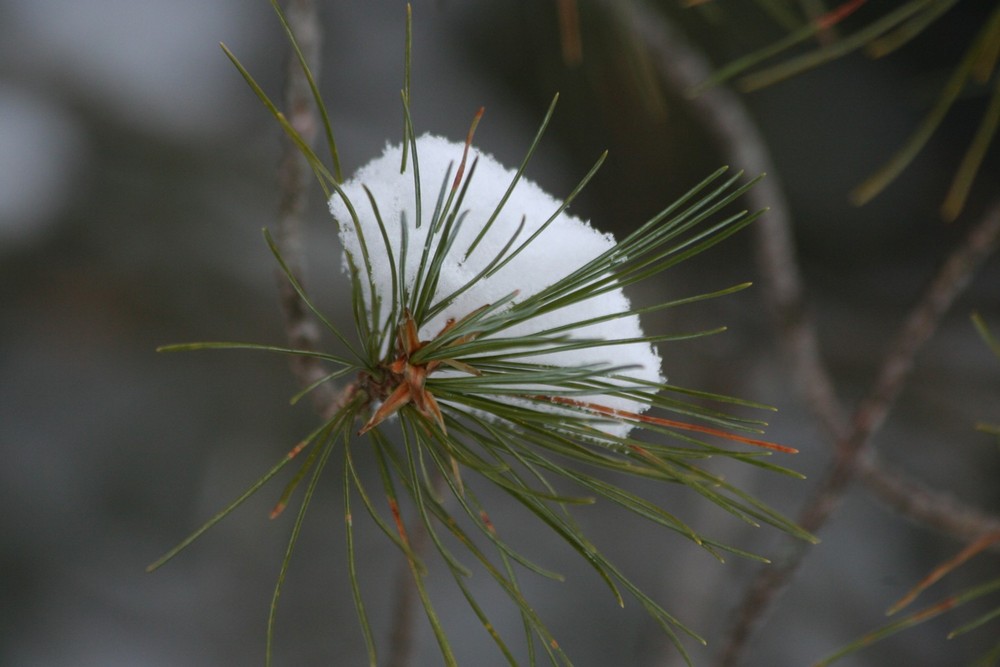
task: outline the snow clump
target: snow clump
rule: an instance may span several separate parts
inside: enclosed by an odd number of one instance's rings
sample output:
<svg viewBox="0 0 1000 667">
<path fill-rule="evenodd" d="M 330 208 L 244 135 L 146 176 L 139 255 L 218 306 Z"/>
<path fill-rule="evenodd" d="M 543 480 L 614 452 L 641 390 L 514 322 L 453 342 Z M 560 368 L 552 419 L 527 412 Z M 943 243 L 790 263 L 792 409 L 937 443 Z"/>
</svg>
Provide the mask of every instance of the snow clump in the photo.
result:
<svg viewBox="0 0 1000 667">
<path fill-rule="evenodd" d="M 392 292 L 392 272 L 375 214 L 363 187 L 371 192 L 387 230 L 396 263 L 403 256 L 401 228 L 404 220 L 407 228 L 406 267 L 399 267 L 409 290 L 413 287 L 433 212 L 444 182 L 446 199 L 466 145 L 427 134 L 415 139 L 421 187 L 421 221 L 417 228 L 412 156 L 401 174 L 402 145 L 388 145 L 382 155 L 358 170 L 341 188 L 356 212 L 368 248 L 375 287 L 383 295 L 383 313 L 388 309 L 388 297 Z M 521 178 L 490 229 L 467 259 L 466 252 L 492 215 L 516 174 L 503 166 L 492 157 L 472 147 L 469 151 L 465 177 L 475 158 L 479 159 L 460 210 L 461 227 L 441 270 L 436 299 L 451 294 L 481 272 L 499 253 L 524 220 L 525 225 L 513 247 L 517 247 L 551 217 L 561 204 L 529 179 Z M 596 230 L 587 222 L 563 212 L 527 247 L 500 271 L 478 282 L 419 330 L 421 341 L 435 338 L 450 317 L 458 319 L 519 289 L 519 300 L 533 295 L 615 246 L 614 236 Z M 562 366 L 599 365 L 631 367 L 621 373 L 644 382 L 663 383 L 660 356 L 647 341 L 615 345 L 591 347 L 524 357 L 525 362 Z M 620 287 L 538 316 L 502 332 L 505 337 L 525 335 L 610 314 L 630 311 L 629 301 Z M 571 330 L 571 337 L 607 340 L 643 337 L 638 315 L 630 314 Z M 364 271 L 361 249 L 352 218 L 340 195 L 334 193 L 328 205 L 339 225 L 341 244 L 355 260 L 355 266 Z M 613 409 L 641 413 L 649 406 L 637 400 L 601 395 L 573 397 Z M 611 435 L 622 437 L 632 429 L 630 424 L 609 422 L 601 428 Z"/>
</svg>

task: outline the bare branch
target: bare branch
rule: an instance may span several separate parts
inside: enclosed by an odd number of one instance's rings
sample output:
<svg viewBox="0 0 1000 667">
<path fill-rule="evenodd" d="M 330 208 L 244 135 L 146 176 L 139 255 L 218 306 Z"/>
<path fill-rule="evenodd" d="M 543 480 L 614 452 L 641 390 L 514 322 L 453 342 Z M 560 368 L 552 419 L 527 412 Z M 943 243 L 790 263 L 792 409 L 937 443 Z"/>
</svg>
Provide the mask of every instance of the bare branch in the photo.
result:
<svg viewBox="0 0 1000 667">
<path fill-rule="evenodd" d="M 740 98 L 728 89 L 716 85 L 690 101 L 730 162 L 753 173 L 767 172 L 770 176 L 748 194 L 752 207 L 770 209 L 757 225 L 757 262 L 782 345 L 790 359 L 797 384 L 816 418 L 835 445 L 835 460 L 826 477 L 800 515 L 800 525 L 812 533 L 821 528 L 837 506 L 848 485 L 860 471 L 873 492 L 907 516 L 965 539 L 995 528 L 996 519 L 939 492 L 860 460 L 908 375 L 918 350 L 936 329 L 942 315 L 965 286 L 975 269 L 995 249 L 1000 221 L 1000 203 L 994 206 L 943 266 L 934 282 L 908 317 L 889 350 L 867 399 L 858 407 L 850 423 L 820 356 L 816 328 L 805 305 L 803 283 L 796 255 L 788 206 L 765 142 Z M 669 22 L 665 16 L 640 0 L 629 3 L 602 0 L 601 5 L 649 50 L 664 81 L 675 90 L 688 91 L 708 79 L 712 66 Z M 754 630 L 762 623 L 765 613 L 799 567 L 807 549 L 804 544 L 796 543 L 785 560 L 760 571 L 744 598 L 719 665 L 737 665 Z"/>
<path fill-rule="evenodd" d="M 768 210 L 755 225 L 757 262 L 764 284 L 764 292 L 782 338 L 782 347 L 789 353 L 797 386 L 827 433 L 836 439 L 846 434 L 846 420 L 820 355 L 816 329 L 805 307 L 803 284 L 796 254 L 788 203 L 765 141 L 740 97 L 727 88 L 716 86 L 688 100 L 715 140 L 729 163 L 752 174 L 767 173 L 767 177 L 747 193 L 750 208 Z M 621 3 L 614 0 L 602 0 L 603 7 L 648 49 L 663 80 L 672 88 L 685 94 L 706 80 L 712 72 L 710 63 L 663 15 L 643 1 Z"/>
<path fill-rule="evenodd" d="M 931 528 L 964 541 L 970 541 L 984 534 L 1000 531 L 1000 517 L 969 506 L 954 496 L 929 487 L 899 470 L 894 469 L 878 459 L 873 453 L 860 459 L 858 467 L 859 478 L 873 495 L 897 513 L 922 526 Z M 997 545 L 993 545 L 993 550 L 998 551 Z"/>
<path fill-rule="evenodd" d="M 920 300 L 911 311 L 898 334 L 888 347 L 887 355 L 868 395 L 855 411 L 850 435 L 837 443 L 835 463 L 832 470 L 799 519 L 807 530 L 815 530 L 823 524 L 846 485 L 855 475 L 859 457 L 873 435 L 882 424 L 894 400 L 912 369 L 917 352 L 936 330 L 942 317 L 967 284 L 975 271 L 996 248 L 1000 231 L 1000 202 L 996 202 L 980 222 L 972 228 L 961 245 L 952 252 Z"/>
<path fill-rule="evenodd" d="M 936 329 L 942 317 L 978 267 L 995 248 L 1000 230 L 1000 203 L 996 204 L 948 259 L 895 338 L 869 394 L 848 421 L 820 355 L 816 329 L 805 305 L 803 282 L 795 251 L 788 205 L 765 142 L 738 95 L 717 86 L 690 101 L 731 163 L 752 173 L 766 172 L 771 175 L 747 195 L 753 208 L 770 208 L 757 226 L 757 259 L 770 309 L 799 386 L 812 413 L 835 445 L 835 461 L 799 517 L 801 526 L 812 532 L 821 528 L 838 505 L 850 483 L 858 475 L 875 495 L 910 519 L 966 539 L 998 528 L 999 520 L 882 466 L 869 451 L 871 439 L 880 427 L 911 370 L 917 352 Z M 661 77 L 673 88 L 687 92 L 710 75 L 709 63 L 660 14 L 640 0 L 629 3 L 599 0 L 600 4 L 650 51 Z M 308 186 L 313 174 L 295 144 L 287 140 L 278 172 L 281 190 L 277 239 L 288 266 L 300 284 L 304 284 L 305 260 L 302 249 L 302 216 L 308 202 Z M 777 596 L 796 572 L 806 553 L 804 544 L 796 543 L 785 560 L 761 571 L 745 595 L 720 664 L 733 666 L 741 658 L 748 640 Z M 307 79 L 294 56 L 289 58 L 285 96 L 286 115 L 294 128 L 311 146 L 317 133 L 318 119 Z M 288 339 L 293 348 L 317 349 L 320 328 L 286 278 L 278 277 Z M 287 0 L 286 16 L 312 72 L 318 72 L 321 30 L 313 0 Z M 405 665 L 411 660 L 414 602 L 409 577 L 399 577 L 391 645 L 391 664 Z M 318 359 L 298 354 L 292 358 L 292 370 L 302 387 L 311 385 L 327 373 Z M 342 404 L 353 385 L 339 391 L 326 382 L 311 393 L 318 412 L 328 414 Z"/>
<path fill-rule="evenodd" d="M 965 288 L 978 267 L 996 250 L 1000 233 L 1000 201 L 995 201 L 986 214 L 970 231 L 959 247 L 954 250 L 944 263 L 922 298 L 908 316 L 901 330 L 892 343 L 869 395 L 856 411 L 851 436 L 844 444 L 848 454 L 861 448 L 869 437 L 882 423 L 891 404 L 912 368 L 917 351 L 935 332 L 941 319 L 956 298 Z"/>
<path fill-rule="evenodd" d="M 302 216 L 308 204 L 308 195 L 312 174 L 307 161 L 297 146 L 288 138 L 284 136 L 281 160 L 278 169 L 280 196 L 277 241 L 288 267 L 299 283 L 303 285 L 306 262 L 302 248 Z M 291 46 L 287 55 L 285 97 L 286 117 L 306 143 L 312 145 L 318 131 L 317 112 L 307 78 Z M 286 277 L 278 271 L 277 279 L 290 347 L 315 351 L 319 342 L 319 326 Z M 313 0 L 290 0 L 284 11 L 290 27 L 298 42 L 306 62 L 314 73 L 318 73 L 322 31 Z M 327 371 L 318 358 L 295 354 L 290 360 L 291 370 L 302 387 L 309 386 L 326 375 Z M 331 415 L 341 401 L 336 389 L 327 382 L 312 391 L 312 402 L 318 413 Z"/>
<path fill-rule="evenodd" d="M 834 464 L 799 516 L 799 524 L 808 531 L 815 532 L 822 527 L 839 504 L 849 484 L 858 472 L 860 457 L 865 453 L 873 435 L 881 425 L 895 398 L 912 369 L 916 353 L 937 328 L 941 318 L 981 264 L 996 248 L 1000 234 L 1000 202 L 997 202 L 980 222 L 972 228 L 962 244 L 949 256 L 921 299 L 913 309 L 892 343 L 870 392 L 855 411 L 849 436 L 836 443 Z M 805 556 L 805 546 L 795 545 L 792 552 L 778 566 L 760 571 L 739 609 L 735 627 L 719 664 L 725 666 L 736 665 L 743 654 L 747 641 L 773 600 L 789 582 Z M 909 516 L 916 517 L 916 510 L 925 507 L 916 498 L 943 500 L 945 495 L 911 484 L 907 488 L 900 486 L 901 477 L 895 476 L 895 485 L 884 484 L 891 478 L 882 477 L 879 489 L 882 493 L 907 491 L 915 494 Z M 968 517 L 975 512 L 967 508 L 957 509 L 953 498 L 950 510 Z M 981 532 L 986 532 L 989 521 L 983 521 Z M 950 525 L 940 521 L 933 525 L 940 527 Z"/>
<path fill-rule="evenodd" d="M 418 600 L 416 583 L 412 580 L 414 575 L 405 560 L 397 569 L 395 577 L 395 600 L 392 623 L 390 631 L 390 654 L 386 663 L 386 667 L 406 667 L 413 662 L 414 655 L 414 634 L 418 616 L 415 612 Z M 423 554 L 428 547 L 429 534 L 427 526 L 420 520 L 414 522 L 409 531 L 410 547 L 414 554 Z M 445 480 L 439 471 L 434 471 L 431 480 L 433 494 L 440 497 L 445 487 Z"/>
</svg>

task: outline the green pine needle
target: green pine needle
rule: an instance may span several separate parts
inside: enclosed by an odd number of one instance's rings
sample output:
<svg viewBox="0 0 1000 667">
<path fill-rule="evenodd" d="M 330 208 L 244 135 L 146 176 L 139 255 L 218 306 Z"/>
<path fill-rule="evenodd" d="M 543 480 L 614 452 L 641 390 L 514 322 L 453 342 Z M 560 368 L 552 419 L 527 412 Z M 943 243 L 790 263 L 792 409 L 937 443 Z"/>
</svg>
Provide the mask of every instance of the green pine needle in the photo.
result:
<svg viewBox="0 0 1000 667">
<path fill-rule="evenodd" d="M 505 662 L 516 664 L 517 647 L 502 638 L 466 581 L 475 570 L 485 571 L 520 613 L 530 665 L 543 653 L 554 666 L 571 664 L 519 582 L 520 572 L 562 581 L 562 575 L 531 558 L 509 540 L 479 500 L 476 489 L 485 485 L 499 490 L 549 528 L 593 569 L 619 606 L 634 598 L 660 626 L 688 664 L 686 641 L 706 642 L 641 590 L 584 535 L 571 510 L 597 502 L 610 502 L 656 526 L 674 531 L 720 561 L 728 554 L 763 562 L 768 559 L 719 542 L 641 494 L 607 480 L 619 472 L 637 479 L 683 485 L 749 525 L 770 525 L 799 539 L 816 541 L 794 523 L 705 468 L 715 458 L 728 458 L 780 474 L 798 475 L 763 459 L 780 447 L 758 439 L 765 424 L 761 419 L 731 414 L 730 410 L 772 410 L 754 402 L 632 377 L 636 366 L 584 363 L 555 366 L 537 361 L 543 355 L 618 345 L 672 343 L 722 332 L 726 328 L 623 337 L 619 339 L 574 337 L 575 330 L 731 295 L 750 286 L 746 283 L 621 312 L 591 314 L 524 335 L 513 330 L 556 311 L 651 278 L 703 252 L 754 222 L 759 213 L 730 210 L 756 182 L 720 169 L 612 247 L 529 296 L 513 291 L 452 321 L 432 340 L 416 340 L 418 331 L 481 282 L 498 274 L 554 224 L 596 173 L 607 155 L 602 154 L 563 201 L 524 239 L 524 219 L 472 278 L 445 294 L 440 287 L 447 260 L 457 253 L 484 253 L 482 241 L 503 212 L 553 116 L 558 96 L 554 97 L 505 192 L 465 251 L 456 250 L 455 241 L 466 222 L 466 199 L 479 163 L 462 161 L 444 174 L 430 218 L 425 219 L 417 143 L 410 111 L 411 12 L 407 9 L 403 90 L 403 171 L 411 164 L 415 193 L 415 219 L 384 218 L 375 194 L 365 188 L 363 201 L 352 201 L 345 189 L 328 113 L 289 24 L 273 1 L 320 110 L 333 166 L 327 169 L 233 54 L 222 47 L 256 95 L 306 157 L 326 194 L 342 201 L 359 250 L 347 255 L 354 332 L 342 331 L 314 305 L 266 230 L 264 239 L 295 292 L 347 355 L 261 344 L 233 342 L 168 345 L 160 350 L 246 349 L 308 356 L 332 367 L 291 399 L 293 403 L 320 385 L 349 377 L 336 412 L 236 500 L 149 568 L 161 566 L 259 490 L 304 449 L 313 447 L 279 496 L 274 515 L 279 514 L 306 482 L 274 590 L 268 620 L 266 662 L 271 662 L 279 600 L 308 508 L 333 451 L 341 448 L 348 578 L 370 666 L 378 663 L 377 642 L 362 593 L 365 564 L 357 552 L 355 500 L 404 558 L 445 665 L 457 660 L 427 581 L 429 557 L 439 558 Z M 600 399 L 622 399 L 670 419 L 608 408 Z M 378 488 L 368 488 L 360 473 L 361 465 L 372 465 L 380 472 Z M 388 284 L 377 284 L 374 260 L 390 262 Z M 426 240 L 407 257 L 408 237 L 415 230 L 427 231 Z M 364 229 L 359 213 L 373 214 L 378 232 Z M 625 424 L 636 435 L 614 435 L 607 427 Z M 470 142 L 481 112 L 467 134 Z"/>
</svg>

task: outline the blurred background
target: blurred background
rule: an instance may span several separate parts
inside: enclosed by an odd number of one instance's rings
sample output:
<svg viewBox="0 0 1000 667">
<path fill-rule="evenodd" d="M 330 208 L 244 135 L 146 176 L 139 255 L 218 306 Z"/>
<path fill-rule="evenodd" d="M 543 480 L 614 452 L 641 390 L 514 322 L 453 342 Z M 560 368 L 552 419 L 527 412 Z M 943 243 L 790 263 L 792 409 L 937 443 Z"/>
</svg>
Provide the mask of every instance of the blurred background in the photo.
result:
<svg viewBox="0 0 1000 667">
<path fill-rule="evenodd" d="M 296 385 L 284 358 L 237 352 L 156 354 L 160 344 L 201 340 L 285 341 L 273 263 L 260 231 L 275 224 L 280 131 L 217 46 L 225 41 L 273 97 L 281 97 L 286 46 L 280 24 L 265 0 L 0 0 L 0 517 L 0 665 L 191 666 L 262 664 L 268 606 L 293 516 L 267 520 L 282 483 L 268 488 L 155 575 L 143 568 L 247 487 L 317 422 L 307 405 L 288 407 Z M 964 95 L 938 134 L 897 182 L 865 208 L 850 206 L 847 193 L 903 143 L 927 111 L 990 7 L 961 1 L 930 34 L 884 61 L 851 56 L 745 98 L 771 150 L 790 202 L 810 303 L 840 395 L 851 407 L 865 391 L 899 323 L 945 255 L 997 194 L 998 151 L 988 156 L 964 215 L 945 225 L 936 212 L 986 105 L 987 93 Z M 511 167 L 520 161 L 554 92 L 562 95 L 554 121 L 527 173 L 551 193 L 565 196 L 606 147 L 609 160 L 572 212 L 620 235 L 635 227 L 722 163 L 719 152 L 679 91 L 667 89 L 644 66 L 637 41 L 587 2 L 580 1 L 583 62 L 569 65 L 562 57 L 556 1 L 414 2 L 413 117 L 417 129 L 462 139 L 477 107 L 487 107 L 476 143 Z M 905 522 L 855 486 L 752 646 L 746 665 L 805 665 L 884 622 L 883 610 L 962 544 Z M 997 441 L 973 429 L 976 421 L 1000 421 L 1000 367 L 968 320 L 975 309 L 1000 333 L 1000 264 L 994 259 L 969 287 L 917 361 L 916 372 L 874 443 L 882 456 L 916 476 L 986 510 L 999 508 Z M 776 405 L 767 437 L 802 450 L 784 463 L 810 476 L 804 483 L 732 468 L 730 478 L 794 517 L 832 456 L 797 392 L 758 288 L 727 298 L 671 312 L 645 329 L 679 332 L 728 325 L 725 335 L 660 348 L 673 383 Z M 381 1 L 319 4 L 325 35 L 321 78 L 346 172 L 351 172 L 400 137 L 404 3 Z M 503 495 L 481 491 L 504 532 L 536 561 L 565 573 L 566 583 L 523 579 L 540 613 L 579 666 L 682 664 L 636 603 L 621 610 L 593 571 L 532 518 L 503 510 Z M 756 564 L 731 559 L 725 566 L 673 535 L 599 503 L 576 514 L 589 533 L 646 591 L 711 643 L 707 650 L 690 644 L 696 664 L 709 664 Z M 313 506 L 281 601 L 275 658 L 278 665 L 363 664 L 365 655 L 346 576 L 340 481 L 332 467 Z M 652 4 L 720 64 L 783 34 L 765 12 L 721 0 L 709 11 L 662 0 Z M 954 618 L 886 642 L 842 662 L 846 665 L 962 665 L 992 644 L 995 627 L 946 643 Z M 636 303 L 718 289 L 755 277 L 750 234 L 743 234 L 632 294 Z M 339 248 L 317 187 L 307 229 L 309 289 L 341 321 L 347 317 Z M 692 495 L 673 489 L 643 489 L 673 512 L 713 537 L 776 557 L 786 543 L 774 530 L 749 530 Z M 364 590 L 378 637 L 386 642 L 400 557 L 375 529 L 361 533 Z M 442 571 L 430 583 L 463 665 L 500 665 L 503 661 Z M 520 619 L 481 573 L 473 580 L 506 637 L 520 634 Z M 934 600 L 997 571 L 997 555 L 986 554 L 940 585 Z M 431 634 L 420 625 L 415 666 L 441 663 Z"/>
</svg>

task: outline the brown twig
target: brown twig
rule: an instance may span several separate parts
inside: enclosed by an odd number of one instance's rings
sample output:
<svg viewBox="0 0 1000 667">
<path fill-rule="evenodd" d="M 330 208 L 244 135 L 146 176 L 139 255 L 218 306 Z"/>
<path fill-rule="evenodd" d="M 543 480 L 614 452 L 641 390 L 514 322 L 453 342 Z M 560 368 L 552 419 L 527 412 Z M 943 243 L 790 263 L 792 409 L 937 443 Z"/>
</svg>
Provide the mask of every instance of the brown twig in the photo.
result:
<svg viewBox="0 0 1000 667">
<path fill-rule="evenodd" d="M 941 318 L 969 281 L 973 273 L 996 248 L 1000 229 L 1000 202 L 998 202 L 978 224 L 973 227 L 961 245 L 952 252 L 920 300 L 911 311 L 898 334 L 888 348 L 887 355 L 869 393 L 854 413 L 849 436 L 837 442 L 833 467 L 799 519 L 803 527 L 811 531 L 822 525 L 848 482 L 856 475 L 860 455 L 871 437 L 883 422 L 895 398 L 912 368 L 917 352 L 936 330 Z"/>
<path fill-rule="evenodd" d="M 816 328 L 805 306 L 801 273 L 795 253 L 788 207 L 765 143 L 741 100 L 728 89 L 716 86 L 689 101 L 731 162 L 753 173 L 769 172 L 769 177 L 747 195 L 754 207 L 771 208 L 757 226 L 757 262 L 783 347 L 788 352 L 795 378 L 813 414 L 835 445 L 835 462 L 799 518 L 802 527 L 813 533 L 823 526 L 859 470 L 861 456 L 885 417 L 912 366 L 917 349 L 932 335 L 942 315 L 977 267 L 995 247 L 1000 226 L 1000 204 L 993 208 L 948 260 L 921 301 L 917 304 L 890 349 L 869 395 L 848 423 L 831 379 L 820 358 Z M 677 90 L 688 91 L 707 79 L 712 70 L 707 60 L 660 14 L 641 2 L 621 3 L 605 0 L 604 5 L 650 51 L 665 82 Z M 997 520 L 917 483 L 868 466 L 863 475 L 875 492 L 908 516 L 963 538 L 994 529 Z M 744 598 L 719 665 L 736 665 L 749 639 L 778 594 L 796 572 L 806 552 L 801 542 L 784 561 L 760 571 Z M 923 500 L 945 501 L 948 514 L 932 510 Z"/>
<path fill-rule="evenodd" d="M 996 248 L 1000 231 L 1000 201 L 970 232 L 960 246 L 952 252 L 923 296 L 911 312 L 891 345 L 870 392 L 854 413 L 851 430 L 847 437 L 836 442 L 834 463 L 799 516 L 799 525 L 810 532 L 818 531 L 838 506 L 849 484 L 859 472 L 860 462 L 873 436 L 884 420 L 895 398 L 912 368 L 917 351 L 936 330 L 941 318 L 981 264 Z M 805 549 L 797 544 L 792 552 L 776 567 L 762 570 L 753 582 L 738 611 L 735 627 L 720 660 L 722 667 L 737 664 L 745 649 L 747 641 L 774 599 L 787 584 L 805 557 Z M 910 510 L 910 518 L 917 518 L 916 510 L 923 507 L 915 498 L 935 498 L 941 502 L 944 495 L 911 482 L 905 490 L 913 498 L 913 503 L 898 502 L 898 507 Z M 968 527 L 958 531 L 959 523 L 941 521 L 941 513 L 935 513 L 935 526 L 946 528 L 964 538 L 968 537 Z M 977 514 L 973 509 L 954 507 L 958 500 L 952 499 L 949 510 L 968 520 Z M 995 520 L 985 519 L 970 532 L 977 535 L 988 531 Z M 905 489 L 897 485 L 893 489 L 898 493 Z"/>
<path fill-rule="evenodd" d="M 306 159 L 293 141 L 285 136 L 278 171 L 280 195 L 277 235 L 277 242 L 290 271 L 303 286 L 306 262 L 302 247 L 302 216 L 307 206 L 312 172 Z M 317 112 L 308 81 L 293 50 L 289 49 L 286 68 L 286 82 L 284 94 L 286 117 L 305 142 L 310 146 L 314 143 L 318 126 Z M 316 350 L 319 342 L 319 328 L 314 318 L 287 278 L 279 271 L 277 278 L 289 346 L 297 349 Z M 318 75 L 322 33 L 314 2 L 310 0 L 290 0 L 283 11 L 309 68 Z M 309 386 L 328 373 L 318 358 L 293 354 L 290 359 L 291 370 L 302 387 Z M 324 383 L 312 391 L 311 398 L 317 412 L 328 417 L 341 401 L 337 388 Z"/>
<path fill-rule="evenodd" d="M 897 513 L 922 526 L 931 528 L 965 541 L 971 540 L 984 533 L 1000 532 L 1000 518 L 968 505 L 950 494 L 930 488 L 903 472 L 890 467 L 873 455 L 863 457 L 859 462 L 858 476 L 865 486 L 876 498 Z"/>
<path fill-rule="evenodd" d="M 415 612 L 418 598 L 416 585 L 412 578 L 415 576 L 405 558 L 400 565 L 395 577 L 395 585 L 396 595 L 392 625 L 390 629 L 390 653 L 385 667 L 405 667 L 411 663 L 414 655 L 414 632 L 418 616 Z M 408 531 L 410 551 L 415 554 L 421 554 L 426 550 L 429 537 L 427 526 L 421 521 L 417 521 Z M 445 487 L 445 479 L 439 471 L 434 471 L 431 480 L 431 492 L 439 498 Z"/>
<path fill-rule="evenodd" d="M 556 0 L 559 20 L 560 34 L 563 62 L 567 67 L 577 67 L 583 62 L 583 46 L 580 25 L 579 9 L 576 0 Z"/>
<path fill-rule="evenodd" d="M 843 437 L 846 422 L 827 372 L 820 359 L 817 333 L 805 307 L 804 290 L 795 249 L 788 203 L 765 141 L 741 99 L 728 88 L 717 86 L 687 100 L 710 132 L 729 163 L 754 175 L 764 173 L 769 175 L 747 193 L 750 208 L 767 210 L 755 226 L 757 262 L 765 284 L 765 294 L 783 340 L 783 346 L 790 354 L 798 388 L 805 396 L 808 404 L 827 432 L 834 437 Z M 685 94 L 706 80 L 712 72 L 710 64 L 698 50 L 658 12 L 643 2 L 620 3 L 613 0 L 602 0 L 606 10 L 615 14 L 630 34 L 635 35 L 649 51 L 662 78 L 670 87 Z"/>
<path fill-rule="evenodd" d="M 308 162 L 294 142 L 285 137 L 278 177 L 281 192 L 277 241 L 289 270 L 304 289 L 306 264 L 302 239 L 302 216 L 308 204 L 308 187 L 313 175 Z M 293 50 L 289 49 L 286 73 L 285 99 L 286 115 L 290 123 L 308 145 L 312 146 L 318 131 L 319 119 L 309 82 Z M 401 667 L 409 663 L 412 654 L 415 599 L 409 569 L 404 567 L 397 578 L 394 618 L 390 634 L 390 665 Z M 297 349 L 316 350 L 319 342 L 319 327 L 314 317 L 284 274 L 279 273 L 277 278 L 286 325 L 286 333 L 290 346 Z M 318 76 L 322 36 L 322 30 L 314 0 L 289 0 L 283 10 L 304 58 L 314 77 Z M 313 407 L 325 418 L 329 418 L 346 403 L 357 387 L 353 384 L 338 389 L 329 383 L 323 383 L 311 391 Z M 327 371 L 317 358 L 295 354 L 291 359 L 291 370 L 301 386 L 309 386 L 326 375 Z M 420 552 L 426 540 L 426 531 L 421 524 L 413 532 L 413 550 Z"/>
</svg>

